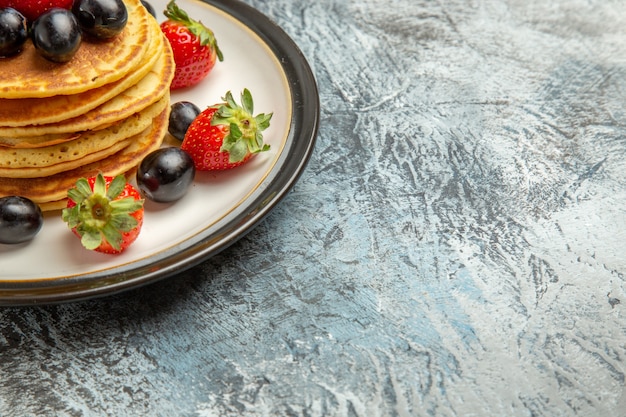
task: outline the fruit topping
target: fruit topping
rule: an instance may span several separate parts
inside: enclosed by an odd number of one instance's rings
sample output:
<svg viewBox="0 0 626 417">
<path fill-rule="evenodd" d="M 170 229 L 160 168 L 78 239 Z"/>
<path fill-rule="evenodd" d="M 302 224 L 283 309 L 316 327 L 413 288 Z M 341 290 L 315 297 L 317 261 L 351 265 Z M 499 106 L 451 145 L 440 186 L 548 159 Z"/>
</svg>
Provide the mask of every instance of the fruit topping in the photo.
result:
<svg viewBox="0 0 626 417">
<path fill-rule="evenodd" d="M 28 38 L 28 25 L 27 20 L 21 13 L 14 9 L 9 7 L 9 8 L 0 8 L 0 57 L 5 57 L 13 55 L 21 51 L 22 46 Z"/>
<path fill-rule="evenodd" d="M 33 239 L 41 229 L 43 224 L 43 217 L 42 212 L 39 206 L 28 198 L 17 196 L 7 196 L 0 198 L 0 243 L 9 244 L 15 244 L 25 242 Z"/>
<path fill-rule="evenodd" d="M 120 253 L 136 240 L 142 227 L 144 213 L 143 200 L 137 190 L 121 175 L 114 178 L 99 174 L 94 177 L 78 179 L 76 186 L 68 191 L 68 201 L 67 206 L 62 212 L 62 218 L 75 235 L 81 238 L 82 245 L 87 249 L 110 254 Z"/>
<path fill-rule="evenodd" d="M 196 84 L 206 77 L 215 65 L 217 59 L 223 62 L 223 56 L 213 32 L 200 22 L 190 18 L 186 12 L 177 6 L 174 0 L 168 3 L 164 15 L 168 18 L 160 26 L 172 48 L 176 65 L 175 76 L 170 88 L 175 89 L 191 86 Z"/>
<path fill-rule="evenodd" d="M 40 16 L 53 8 L 61 8 L 69 10 L 72 6 L 73 0 L 0 0 L 0 7 L 11 7 L 17 10 L 28 19 L 27 20 L 31 22 L 35 20 Z"/>
<path fill-rule="evenodd" d="M 262 131 L 269 127 L 272 113 L 253 116 L 253 101 L 252 96 L 248 89 L 244 89 L 241 95 L 241 105 L 236 103 L 230 91 L 223 98 L 225 103 L 212 106 L 206 109 L 199 114 L 189 127 L 180 148 L 186 151 L 192 156 L 197 170 L 221 170 L 233 168 L 246 162 L 256 153 L 269 150 L 270 146 L 263 143 Z"/>
<path fill-rule="evenodd" d="M 126 25 L 128 18 L 128 12 L 123 0 L 75 0 L 72 10 L 77 19 L 80 28 L 86 33 L 98 39 L 109 39 L 114 37 L 120 33 Z"/>
<path fill-rule="evenodd" d="M 183 197 L 187 192 L 195 177 L 195 169 L 193 160 L 185 151 L 175 147 L 166 147 L 154 151 L 143 159 L 137 170 L 136 179 L 138 187 L 143 196 L 153 201 L 161 203 L 173 202 Z"/>
<path fill-rule="evenodd" d="M 37 52 L 50 61 L 58 63 L 64 63 L 70 61 L 80 47 L 83 36 L 88 36 L 100 40 L 108 40 L 120 34 L 126 26 L 128 19 L 128 11 L 123 0 L 54 0 L 43 1 L 17 0 L 0 0 L 0 58 L 10 56 L 20 52 L 23 44 L 27 40 L 30 26 L 30 36 Z"/>
<path fill-rule="evenodd" d="M 31 37 L 36 50 L 45 58 L 53 62 L 62 63 L 70 61 L 77 51 L 80 46 L 82 38 L 80 29 L 76 18 L 72 12 L 68 10 L 59 8 L 54 8 L 45 13 L 33 22 L 31 30 Z"/>
<path fill-rule="evenodd" d="M 193 103 L 186 101 L 180 101 L 171 105 L 171 110 L 169 118 L 168 131 L 172 136 L 182 142 L 189 126 L 193 121 L 201 112 L 200 108 Z"/>
<path fill-rule="evenodd" d="M 141 3 L 152 16 L 156 18 L 156 12 L 152 4 L 147 1 L 143 0 L 141 0 Z"/>
</svg>

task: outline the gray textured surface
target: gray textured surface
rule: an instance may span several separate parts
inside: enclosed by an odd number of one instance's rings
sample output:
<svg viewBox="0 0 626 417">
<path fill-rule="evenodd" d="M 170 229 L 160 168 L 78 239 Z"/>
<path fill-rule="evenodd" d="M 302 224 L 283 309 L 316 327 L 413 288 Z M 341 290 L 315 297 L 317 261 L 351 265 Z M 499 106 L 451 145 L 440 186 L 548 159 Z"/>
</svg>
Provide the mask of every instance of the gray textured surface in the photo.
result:
<svg viewBox="0 0 626 417">
<path fill-rule="evenodd" d="M 626 413 L 626 111 L 626 4 L 622 1 L 595 0 L 423 1 L 249 0 L 292 35 L 309 60 L 319 82 L 323 114 L 317 150 L 300 182 L 271 216 L 231 249 L 178 277 L 110 299 L 39 308 L 15 308 L 0 310 L 0 416 L 272 416 L 588 416 L 623 417 Z"/>
</svg>

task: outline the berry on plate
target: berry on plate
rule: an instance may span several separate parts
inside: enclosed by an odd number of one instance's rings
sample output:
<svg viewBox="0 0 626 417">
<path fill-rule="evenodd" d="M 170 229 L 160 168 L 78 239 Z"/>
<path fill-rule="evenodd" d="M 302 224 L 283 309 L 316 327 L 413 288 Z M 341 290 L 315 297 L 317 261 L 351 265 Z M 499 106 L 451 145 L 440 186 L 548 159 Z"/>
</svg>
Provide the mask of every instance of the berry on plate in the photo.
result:
<svg viewBox="0 0 626 417">
<path fill-rule="evenodd" d="M 201 23 L 189 17 L 187 13 L 176 5 L 175 0 L 170 0 L 163 14 L 168 18 L 159 26 L 171 45 L 176 66 L 174 78 L 171 85 L 171 90 L 195 85 L 207 76 L 215 64 L 216 60 L 223 61 L 223 56 L 213 32 Z"/>
<path fill-rule="evenodd" d="M 39 206 L 31 200 L 27 198 L 19 196 L 5 196 L 0 199 L 0 243 L 7 244 L 15 244 L 25 242 L 33 239 L 43 226 L 43 215 Z"/>
<path fill-rule="evenodd" d="M 0 0 L 0 7 L 11 7 L 17 10 L 31 22 L 35 20 L 44 13 L 54 8 L 61 8 L 69 10 L 72 6 L 74 0 Z"/>
<path fill-rule="evenodd" d="M 125 176 L 110 177 L 99 174 L 94 177 L 78 179 L 76 186 L 68 191 L 68 201 L 67 206 L 62 212 L 62 218 L 75 235 L 79 237 L 83 246 L 87 249 L 110 254 L 120 253 L 136 240 L 140 232 L 143 223 L 144 209 L 143 205 L 144 201 L 137 190 L 127 182 Z"/>
<path fill-rule="evenodd" d="M 270 146 L 263 142 L 263 131 L 269 127 L 272 113 L 253 115 L 253 100 L 249 89 L 244 89 L 241 95 L 241 105 L 235 102 L 230 91 L 223 97 L 224 103 L 209 107 L 200 113 L 189 127 L 180 148 L 190 153 L 197 170 L 223 170 L 233 168 L 246 162 L 254 155 L 260 152 L 269 150 Z"/>
<path fill-rule="evenodd" d="M 182 142 L 188 128 L 193 121 L 199 114 L 201 111 L 199 107 L 193 103 L 186 101 L 180 101 L 175 103 L 171 104 L 170 109 L 171 109 L 169 118 L 168 131 L 173 137 Z"/>
<path fill-rule="evenodd" d="M 192 158 L 183 150 L 177 147 L 163 147 L 152 152 L 144 158 L 138 167 L 136 175 L 136 181 L 140 192 L 147 198 L 153 201 L 161 203 L 166 203 L 173 202 L 180 199 L 186 194 L 194 179 L 195 175 L 195 167 Z"/>
</svg>

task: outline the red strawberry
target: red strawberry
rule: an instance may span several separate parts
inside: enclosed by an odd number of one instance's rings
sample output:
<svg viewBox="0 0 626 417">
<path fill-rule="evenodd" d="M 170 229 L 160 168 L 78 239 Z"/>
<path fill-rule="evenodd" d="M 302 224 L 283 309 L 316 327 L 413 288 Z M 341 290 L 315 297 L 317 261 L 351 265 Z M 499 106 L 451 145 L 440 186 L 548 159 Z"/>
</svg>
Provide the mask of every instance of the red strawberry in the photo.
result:
<svg viewBox="0 0 626 417">
<path fill-rule="evenodd" d="M 248 89 L 244 89 L 241 95 L 241 106 L 235 102 L 229 90 L 223 99 L 225 103 L 209 107 L 199 114 L 190 125 L 180 147 L 191 155 L 197 170 L 225 170 L 241 165 L 247 161 L 256 153 L 269 150 L 270 146 L 263 143 L 262 131 L 269 127 L 272 113 L 253 116 L 253 99 Z"/>
<path fill-rule="evenodd" d="M 143 201 L 138 191 L 121 175 L 114 178 L 99 174 L 94 177 L 78 179 L 76 186 L 68 191 L 68 200 L 67 207 L 62 212 L 62 218 L 75 235 L 81 238 L 82 245 L 88 249 L 110 254 L 122 253 L 138 236 L 142 227 L 144 214 Z"/>
<path fill-rule="evenodd" d="M 161 29 L 171 45 L 176 66 L 174 78 L 171 85 L 171 89 L 186 87 L 196 84 L 206 77 L 216 63 L 216 58 L 223 62 L 223 55 L 217 44 L 214 33 L 200 22 L 190 18 L 187 13 L 176 5 L 174 0 L 170 0 L 163 14 L 169 19 L 160 24 Z"/>
<path fill-rule="evenodd" d="M 17 10 L 31 22 L 33 22 L 38 17 L 47 11 L 55 7 L 70 9 L 73 3 L 73 0 L 0 0 L 0 8 L 11 7 Z"/>
</svg>

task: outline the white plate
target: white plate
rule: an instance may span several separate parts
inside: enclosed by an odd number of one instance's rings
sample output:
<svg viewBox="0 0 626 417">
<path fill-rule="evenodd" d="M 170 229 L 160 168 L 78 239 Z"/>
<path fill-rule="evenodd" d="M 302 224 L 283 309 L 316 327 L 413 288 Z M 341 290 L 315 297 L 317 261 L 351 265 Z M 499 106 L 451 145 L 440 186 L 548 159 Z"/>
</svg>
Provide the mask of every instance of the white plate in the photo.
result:
<svg viewBox="0 0 626 417">
<path fill-rule="evenodd" d="M 146 203 L 144 225 L 138 240 L 120 255 L 107 255 L 85 250 L 60 219 L 60 211 L 46 214 L 43 228 L 33 241 L 18 245 L 0 245 L 0 305 L 17 305 L 60 302 L 113 294 L 167 277 L 199 263 L 235 242 L 260 221 L 282 198 L 298 179 L 313 149 L 319 121 L 319 101 L 316 83 L 307 62 L 296 45 L 281 29 L 258 11 L 240 2 L 231 0 L 215 0 L 204 2 L 189 0 L 178 0 L 177 4 L 214 31 L 224 57 L 204 81 L 192 88 L 173 92 L 171 103 L 183 100 L 190 101 L 202 108 L 220 101 L 227 91 L 231 91 L 238 101 L 242 90 L 247 87 L 253 95 L 256 113 L 273 112 L 272 124 L 264 133 L 265 140 L 271 147 L 270 151 L 257 155 L 251 162 L 235 169 L 219 173 L 198 172 L 193 185 L 185 197 L 173 204 Z M 167 0 L 151 0 L 160 21 L 164 19 L 162 12 L 166 6 Z"/>
</svg>

